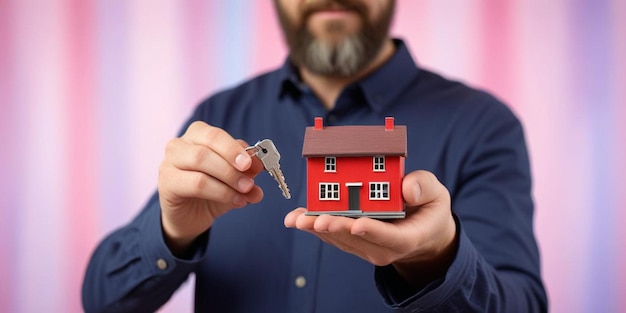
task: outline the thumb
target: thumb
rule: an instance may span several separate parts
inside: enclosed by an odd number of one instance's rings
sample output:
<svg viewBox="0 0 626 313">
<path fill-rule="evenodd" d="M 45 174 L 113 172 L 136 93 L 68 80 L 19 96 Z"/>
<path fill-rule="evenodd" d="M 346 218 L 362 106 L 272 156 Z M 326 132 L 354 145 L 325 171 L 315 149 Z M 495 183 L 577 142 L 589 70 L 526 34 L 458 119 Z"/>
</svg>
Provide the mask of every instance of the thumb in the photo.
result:
<svg viewBox="0 0 626 313">
<path fill-rule="evenodd" d="M 406 204 L 410 207 L 420 206 L 429 203 L 434 202 L 449 201 L 450 197 L 448 190 L 439 181 L 433 173 L 422 170 L 418 170 L 408 174 L 403 178 L 402 187 L 403 197 Z"/>
</svg>

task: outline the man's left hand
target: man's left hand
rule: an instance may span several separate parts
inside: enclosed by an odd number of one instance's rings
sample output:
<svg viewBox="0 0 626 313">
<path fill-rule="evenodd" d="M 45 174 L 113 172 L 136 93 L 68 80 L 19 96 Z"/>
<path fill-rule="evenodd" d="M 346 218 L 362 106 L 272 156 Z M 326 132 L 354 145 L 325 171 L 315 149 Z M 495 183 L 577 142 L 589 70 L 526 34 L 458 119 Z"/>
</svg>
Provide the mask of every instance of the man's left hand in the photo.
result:
<svg viewBox="0 0 626 313">
<path fill-rule="evenodd" d="M 458 244 L 455 221 L 451 212 L 451 204 L 449 192 L 432 173 L 425 171 L 415 171 L 404 176 L 402 184 L 402 193 L 406 208 L 406 218 L 389 221 L 383 221 L 364 217 L 355 219 L 347 217 L 326 215 L 314 216 L 305 216 L 306 208 L 297 208 L 285 216 L 284 223 L 286 227 L 299 229 L 314 234 L 325 242 L 331 244 L 344 251 L 360 257 L 377 266 L 393 265 L 399 274 L 406 282 L 415 287 L 420 287 L 435 279 L 444 275 L 454 258 Z"/>
</svg>

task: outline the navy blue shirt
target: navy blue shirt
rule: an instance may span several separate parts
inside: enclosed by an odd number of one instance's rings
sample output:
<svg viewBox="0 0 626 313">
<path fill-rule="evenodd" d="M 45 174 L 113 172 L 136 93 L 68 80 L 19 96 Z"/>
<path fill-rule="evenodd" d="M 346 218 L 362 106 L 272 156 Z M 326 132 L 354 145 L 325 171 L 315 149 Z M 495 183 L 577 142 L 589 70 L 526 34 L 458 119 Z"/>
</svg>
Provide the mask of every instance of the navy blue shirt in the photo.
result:
<svg viewBox="0 0 626 313">
<path fill-rule="evenodd" d="M 380 69 L 342 90 L 333 109 L 328 111 L 308 87 L 301 83 L 293 66 L 288 61 L 280 68 L 210 97 L 198 106 L 189 122 L 200 120 L 224 129 L 234 137 L 253 143 L 264 138 L 272 139 L 281 153 L 281 166 L 292 193 L 292 200 L 284 199 L 274 180 L 263 172 L 254 181 L 265 190 L 261 203 L 232 211 L 217 219 L 209 231 L 198 238 L 188 259 L 175 258 L 168 249 L 162 236 L 158 196 L 154 195 L 136 218 L 104 239 L 92 256 L 83 284 L 83 303 L 87 312 L 151 311 L 162 305 L 192 272 L 196 274 L 195 307 L 196 312 L 389 312 L 397 310 L 415 312 L 539 312 L 547 310 L 547 301 L 540 273 L 539 255 L 533 232 L 533 209 L 529 163 L 522 126 L 509 109 L 494 97 L 418 67 L 402 41 L 394 40 L 397 51 Z M 306 164 L 301 154 L 305 127 L 312 125 L 316 116 L 324 117 L 325 125 L 383 125 L 385 116 L 394 116 L 396 125 L 407 125 L 408 141 L 407 173 L 419 169 L 432 171 L 450 191 L 459 237 L 459 246 L 454 260 L 446 275 L 417 291 L 409 289 L 391 266 L 376 267 L 357 257 L 343 252 L 308 233 L 283 227 L 283 218 L 291 209 L 306 205 Z"/>
</svg>

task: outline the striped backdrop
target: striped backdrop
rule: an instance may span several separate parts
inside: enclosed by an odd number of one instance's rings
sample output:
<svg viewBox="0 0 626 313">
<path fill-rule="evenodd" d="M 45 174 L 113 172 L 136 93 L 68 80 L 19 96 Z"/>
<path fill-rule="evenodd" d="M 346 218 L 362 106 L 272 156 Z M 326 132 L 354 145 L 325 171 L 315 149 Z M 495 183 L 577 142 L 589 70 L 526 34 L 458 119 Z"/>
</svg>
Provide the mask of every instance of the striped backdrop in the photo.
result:
<svg viewBox="0 0 626 313">
<path fill-rule="evenodd" d="M 207 95 L 281 64 L 286 54 L 270 1 L 148 0 L 0 0 L 0 312 L 80 312 L 80 284 L 90 253 L 103 235 L 131 219 L 156 187 L 157 169 L 167 140 L 174 136 L 195 105 Z M 626 0 L 543 0 L 428 1 L 400 0 L 393 33 L 405 39 L 420 65 L 493 92 L 512 106 L 526 127 L 535 181 L 534 193 L 537 205 L 536 228 L 542 254 L 543 269 L 553 312 L 624 312 L 626 305 L 626 171 Z M 188 282 L 161 311 L 166 312 L 191 312 L 193 283 Z"/>
</svg>

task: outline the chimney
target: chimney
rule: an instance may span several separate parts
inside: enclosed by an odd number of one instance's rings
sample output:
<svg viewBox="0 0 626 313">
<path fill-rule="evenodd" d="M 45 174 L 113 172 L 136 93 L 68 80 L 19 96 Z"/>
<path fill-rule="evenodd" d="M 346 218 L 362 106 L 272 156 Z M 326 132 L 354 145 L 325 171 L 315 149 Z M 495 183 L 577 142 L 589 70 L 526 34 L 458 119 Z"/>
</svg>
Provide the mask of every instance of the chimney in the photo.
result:
<svg viewBox="0 0 626 313">
<path fill-rule="evenodd" d="M 322 130 L 323 128 L 323 118 L 321 117 L 315 117 L 314 122 L 314 129 L 317 130 Z"/>
<path fill-rule="evenodd" d="M 385 131 L 395 130 L 394 129 L 394 118 L 392 117 L 386 117 L 385 120 Z"/>
</svg>

